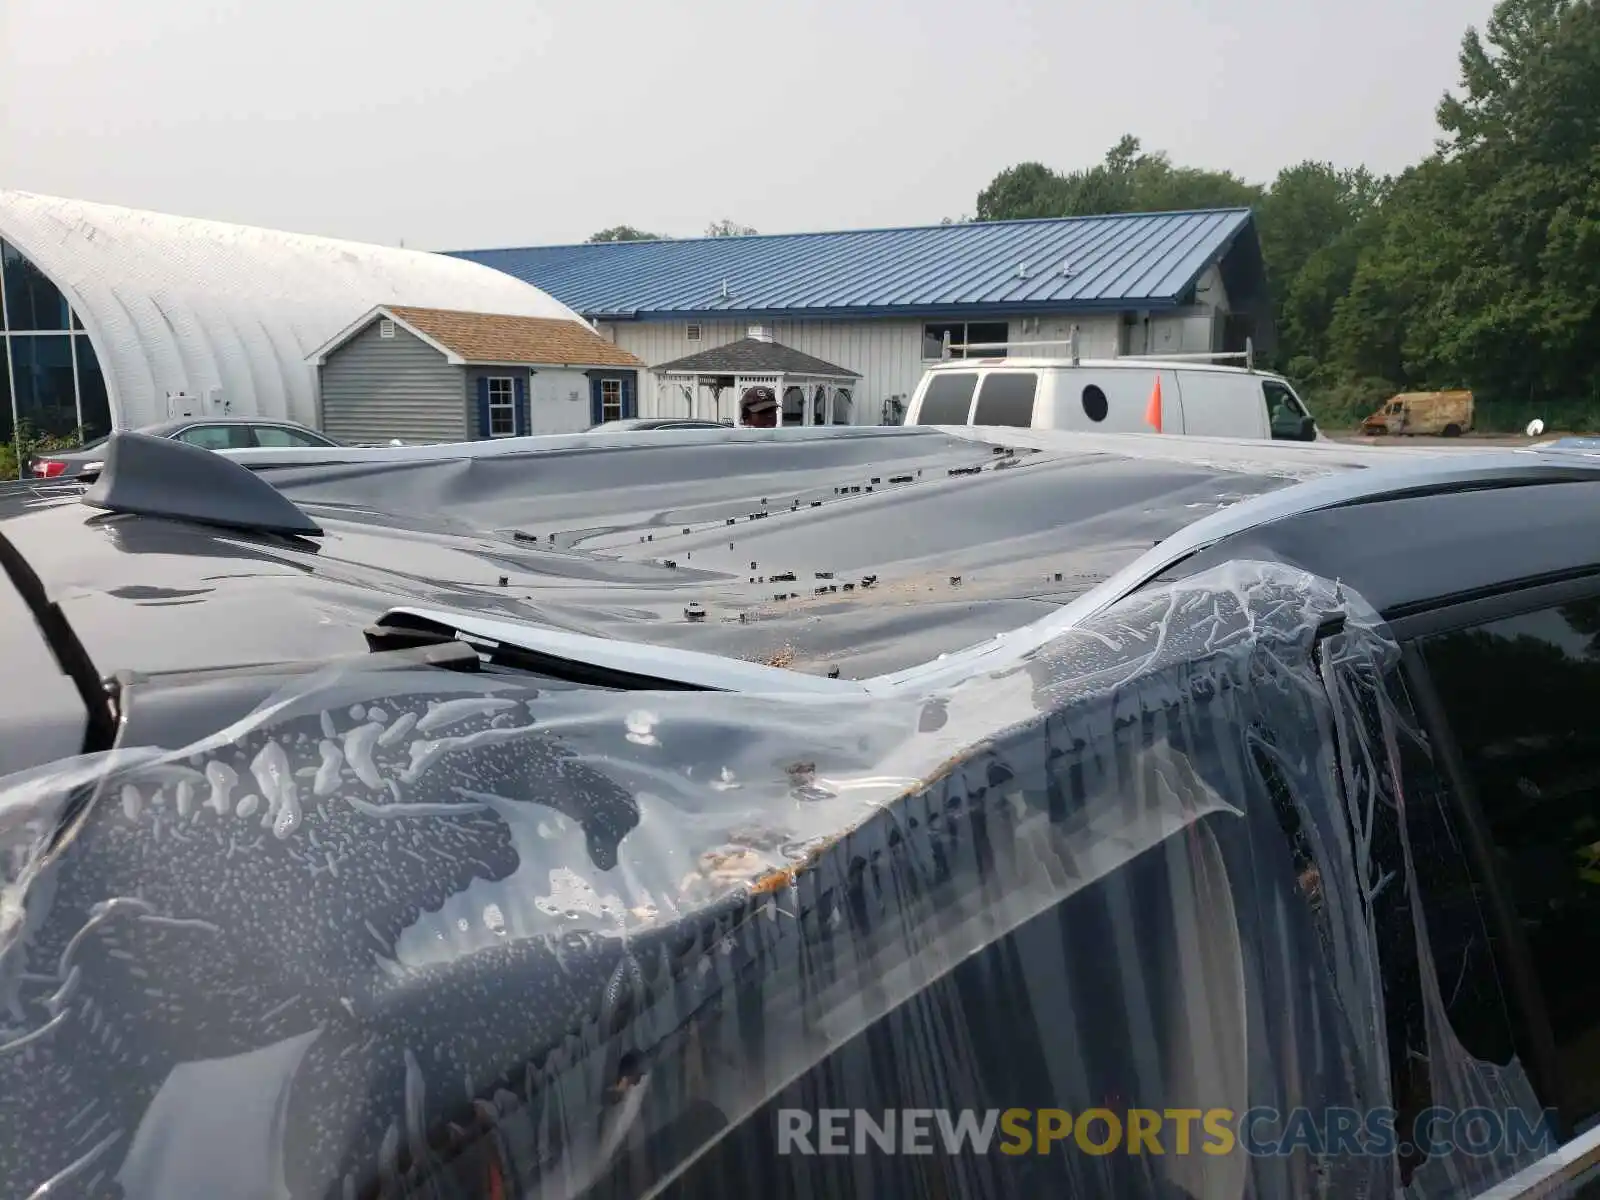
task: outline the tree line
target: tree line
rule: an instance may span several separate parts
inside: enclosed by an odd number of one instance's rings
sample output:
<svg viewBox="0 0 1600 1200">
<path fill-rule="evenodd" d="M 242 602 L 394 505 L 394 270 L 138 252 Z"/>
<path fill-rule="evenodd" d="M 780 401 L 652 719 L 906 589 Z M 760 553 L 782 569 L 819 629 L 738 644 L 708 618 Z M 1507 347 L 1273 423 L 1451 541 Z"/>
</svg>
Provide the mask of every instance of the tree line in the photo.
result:
<svg viewBox="0 0 1600 1200">
<path fill-rule="evenodd" d="M 1286 168 L 1268 185 L 1253 184 L 1228 172 L 1181 166 L 1126 135 L 1092 168 L 1060 172 L 1033 161 L 1000 172 L 976 199 L 976 221 L 1238 206 L 1254 208 L 1278 333 L 1273 363 L 1310 391 L 1325 425 L 1354 417 L 1396 391 L 1467 387 L 1477 394 L 1480 428 L 1513 428 L 1538 415 L 1553 428 L 1600 429 L 1600 0 L 1502 0 L 1482 31 L 1468 29 L 1459 54 L 1460 83 L 1438 103 L 1435 151 L 1393 178 L 1310 160 Z"/>
</svg>

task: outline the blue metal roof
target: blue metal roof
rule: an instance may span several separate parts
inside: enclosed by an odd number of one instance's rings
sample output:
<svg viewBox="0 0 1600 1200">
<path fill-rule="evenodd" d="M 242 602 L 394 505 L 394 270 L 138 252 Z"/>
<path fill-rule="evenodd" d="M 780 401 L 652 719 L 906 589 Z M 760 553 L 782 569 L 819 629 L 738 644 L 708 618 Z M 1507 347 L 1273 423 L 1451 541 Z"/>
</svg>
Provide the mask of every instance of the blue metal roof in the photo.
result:
<svg viewBox="0 0 1600 1200">
<path fill-rule="evenodd" d="M 588 317 L 615 319 L 949 315 L 1171 307 L 1181 303 L 1202 272 L 1229 252 L 1242 232 L 1256 248 L 1250 209 L 1219 210 L 959 224 L 894 229 L 579 245 L 453 252 L 453 256 L 483 263 L 535 285 Z"/>
</svg>

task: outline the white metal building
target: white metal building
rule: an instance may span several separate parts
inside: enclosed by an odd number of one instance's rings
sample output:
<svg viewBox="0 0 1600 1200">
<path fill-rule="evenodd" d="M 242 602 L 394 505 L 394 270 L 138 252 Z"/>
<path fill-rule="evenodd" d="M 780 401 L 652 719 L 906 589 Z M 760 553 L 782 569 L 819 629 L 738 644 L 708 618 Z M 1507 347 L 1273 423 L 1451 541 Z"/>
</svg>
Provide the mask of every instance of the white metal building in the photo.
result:
<svg viewBox="0 0 1600 1200">
<path fill-rule="evenodd" d="M 9 442 L 19 421 L 39 432 L 96 434 L 196 412 L 264 415 L 317 424 L 316 371 L 306 356 L 375 305 L 393 304 L 580 321 L 576 314 L 535 287 L 483 266 L 428 253 L 174 216 L 12 191 L 0 191 L 0 240 L 4 285 L 0 294 L 0 441 Z"/>
<path fill-rule="evenodd" d="M 893 423 L 930 361 L 938 360 L 945 337 L 958 344 L 1076 339 L 1084 357 L 1243 350 L 1248 337 L 1260 351 L 1270 348 L 1272 333 L 1259 245 L 1249 209 L 964 224 L 831 233 L 590 244 L 577 246 L 455 252 L 454 256 L 494 267 L 542 288 L 597 324 L 602 333 L 652 367 L 756 335 L 859 374 L 848 419 L 857 424 Z M 684 390 L 652 374 L 641 389 L 640 416 L 683 416 Z"/>
</svg>

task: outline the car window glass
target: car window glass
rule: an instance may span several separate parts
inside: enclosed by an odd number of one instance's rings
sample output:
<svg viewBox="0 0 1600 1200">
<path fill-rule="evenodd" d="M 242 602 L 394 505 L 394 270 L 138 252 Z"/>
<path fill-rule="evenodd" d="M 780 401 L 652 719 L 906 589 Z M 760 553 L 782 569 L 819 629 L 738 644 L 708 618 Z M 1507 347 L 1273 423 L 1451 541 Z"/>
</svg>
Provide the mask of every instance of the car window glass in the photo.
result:
<svg viewBox="0 0 1600 1200">
<path fill-rule="evenodd" d="M 1600 725 L 1600 600 L 1589 599 L 1431 637 L 1421 644 L 1495 849 L 1496 863 L 1527 945 L 1550 1022 L 1575 1124 L 1600 1114 L 1600 972 L 1593 967 L 1600 952 Z"/>
<path fill-rule="evenodd" d="M 1462 1081 L 1474 1078 L 1508 1097 L 1517 1053 L 1507 986 L 1494 954 L 1486 901 L 1466 863 L 1463 831 L 1421 725 L 1405 678 L 1398 669 L 1346 662 L 1337 665 L 1339 692 L 1360 735 L 1336 740 L 1340 776 L 1358 823 L 1372 929 L 1379 964 L 1390 1084 L 1402 1184 L 1409 1184 L 1424 1164 L 1419 1125 L 1434 1106 L 1463 1102 Z M 1427 1179 L 1463 1169 L 1470 1175 L 1488 1163 L 1465 1163 L 1454 1153 L 1447 1160 L 1428 1163 L 1419 1194 L 1427 1194 Z M 1452 1046 L 1451 1059 L 1465 1057 L 1478 1065 L 1475 1071 L 1459 1060 L 1436 1083 L 1432 1063 L 1441 1044 Z M 1427 1001 L 1426 971 L 1440 981 L 1438 1007 Z M 1393 755 L 1364 753 L 1364 749 L 1388 743 Z M 1531 1105 L 1526 1115 L 1535 1123 L 1541 1114 Z"/>
<path fill-rule="evenodd" d="M 1031 427 L 1038 375 L 1030 372 L 997 372 L 987 375 L 979 392 L 973 424 L 981 426 L 1006 426 L 1026 428 Z"/>
<path fill-rule="evenodd" d="M 257 443 L 260 447 L 320 447 L 328 445 L 323 439 L 292 429 L 280 426 L 258 425 L 253 427 Z"/>
<path fill-rule="evenodd" d="M 177 440 L 209 450 L 250 448 L 252 444 L 248 427 L 243 425 L 206 425 L 189 427 L 177 435 Z"/>
<path fill-rule="evenodd" d="M 1264 380 L 1262 384 L 1263 393 L 1271 427 L 1271 434 L 1274 439 L 1289 440 L 1300 440 L 1304 438 L 1305 412 L 1298 399 L 1287 387 L 1276 381 Z"/>
<path fill-rule="evenodd" d="M 971 401 L 978 375 L 970 372 L 938 372 L 930 381 L 924 394 L 917 422 L 923 425 L 967 425 Z"/>
</svg>

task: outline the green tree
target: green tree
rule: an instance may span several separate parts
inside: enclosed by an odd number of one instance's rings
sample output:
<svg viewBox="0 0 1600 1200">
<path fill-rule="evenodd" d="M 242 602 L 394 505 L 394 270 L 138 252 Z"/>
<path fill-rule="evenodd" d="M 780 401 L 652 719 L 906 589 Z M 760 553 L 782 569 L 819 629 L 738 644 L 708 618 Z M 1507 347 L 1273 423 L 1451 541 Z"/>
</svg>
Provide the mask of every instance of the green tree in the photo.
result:
<svg viewBox="0 0 1600 1200">
<path fill-rule="evenodd" d="M 1309 161 L 1284 169 L 1257 204 L 1258 230 L 1275 310 L 1278 335 L 1278 360 L 1300 379 L 1320 376 L 1328 356 L 1327 336 L 1337 301 L 1347 293 L 1357 266 L 1361 247 L 1374 235 L 1380 203 L 1390 183 L 1361 168 L 1341 169 L 1329 163 Z"/>
<path fill-rule="evenodd" d="M 1600 354 L 1592 333 L 1600 324 L 1600 8 L 1594 0 L 1502 0 L 1482 34 L 1469 29 L 1462 44 L 1460 90 L 1443 98 L 1437 113 L 1444 136 L 1438 153 L 1406 174 L 1383 207 L 1384 235 L 1362 253 L 1346 299 L 1339 303 L 1329 335 L 1335 355 L 1349 371 L 1381 365 L 1385 378 L 1402 386 L 1467 385 L 1480 394 L 1480 411 L 1600 399 Z"/>
<path fill-rule="evenodd" d="M 1106 154 L 1102 162 L 1088 169 L 1059 173 L 1038 162 L 1023 163 L 999 173 L 977 197 L 977 220 L 1002 220 L 1246 206 L 1259 200 L 1262 190 L 1227 172 L 1174 167 L 1165 153 L 1145 153 L 1138 138 L 1125 134 Z"/>
<path fill-rule="evenodd" d="M 1058 217 L 1072 215 L 1070 191 L 1065 179 L 1039 162 L 1028 162 L 1001 171 L 978 196 L 976 202 L 976 220 L 981 221 Z"/>
<path fill-rule="evenodd" d="M 598 243 L 666 240 L 660 235 L 642 231 L 634 227 L 624 224 L 596 232 L 585 240 L 589 243 Z"/>
<path fill-rule="evenodd" d="M 1123 137 L 1092 167 L 1062 171 L 1031 161 L 1002 170 L 978 196 L 977 219 L 992 220 L 1250 205 L 1255 211 L 1279 334 L 1279 363 L 1312 385 L 1367 403 L 1387 390 L 1468 386 L 1478 395 L 1480 419 L 1508 429 L 1537 414 L 1572 427 L 1600 427 L 1600 113 L 1600 0 L 1501 0 L 1482 31 L 1467 29 L 1460 46 L 1460 83 L 1436 107 L 1440 136 L 1436 151 L 1392 180 L 1322 162 L 1303 162 L 1283 169 L 1269 187 L 1259 187 L 1228 172 L 1174 165 L 1165 153 L 1146 151 L 1135 136 Z"/>
</svg>

